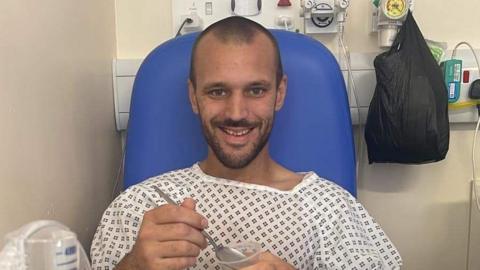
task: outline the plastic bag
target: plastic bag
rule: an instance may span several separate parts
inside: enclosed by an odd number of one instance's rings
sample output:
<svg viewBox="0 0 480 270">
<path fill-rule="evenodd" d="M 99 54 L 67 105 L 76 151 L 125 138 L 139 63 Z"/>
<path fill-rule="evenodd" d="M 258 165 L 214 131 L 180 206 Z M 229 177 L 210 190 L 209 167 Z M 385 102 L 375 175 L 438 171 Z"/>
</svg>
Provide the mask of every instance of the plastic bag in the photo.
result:
<svg viewBox="0 0 480 270">
<path fill-rule="evenodd" d="M 389 162 L 415 164 L 439 161 L 445 158 L 449 145 L 449 130 L 447 90 L 443 80 L 442 73 L 431 53 L 410 11 L 390 50 L 379 55 L 374 60 L 377 83 L 374 94 L 369 108 L 365 131 L 365 138 L 367 143 L 369 162 Z"/>
<path fill-rule="evenodd" d="M 426 42 L 433 56 L 437 63 L 440 63 L 443 59 L 448 46 L 446 42 L 440 42 L 427 39 L 425 39 Z"/>
</svg>

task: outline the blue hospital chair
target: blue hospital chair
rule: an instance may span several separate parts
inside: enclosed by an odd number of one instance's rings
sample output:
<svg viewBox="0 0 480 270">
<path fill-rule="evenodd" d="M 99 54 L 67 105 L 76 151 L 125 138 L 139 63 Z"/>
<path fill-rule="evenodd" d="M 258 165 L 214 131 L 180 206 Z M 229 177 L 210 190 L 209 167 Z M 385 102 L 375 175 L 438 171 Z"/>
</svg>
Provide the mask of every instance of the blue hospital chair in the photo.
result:
<svg viewBox="0 0 480 270">
<path fill-rule="evenodd" d="M 356 195 L 354 142 L 349 108 L 344 80 L 335 58 L 321 43 L 304 35 L 280 30 L 271 30 L 279 43 L 284 69 L 288 77 L 287 95 L 284 106 L 277 114 L 270 139 L 270 153 L 275 160 L 290 169 L 299 172 L 314 171 L 320 176 L 335 182 L 349 191 L 352 195 Z M 189 69 L 191 48 L 197 34 L 189 34 L 168 41 L 153 50 L 143 62 L 136 76 L 132 94 L 130 115 L 127 134 L 124 183 L 125 188 L 151 177 L 172 170 L 190 166 L 197 161 L 204 159 L 207 153 L 207 145 L 203 137 L 200 121 L 191 109 L 188 97 L 187 82 Z"/>
</svg>

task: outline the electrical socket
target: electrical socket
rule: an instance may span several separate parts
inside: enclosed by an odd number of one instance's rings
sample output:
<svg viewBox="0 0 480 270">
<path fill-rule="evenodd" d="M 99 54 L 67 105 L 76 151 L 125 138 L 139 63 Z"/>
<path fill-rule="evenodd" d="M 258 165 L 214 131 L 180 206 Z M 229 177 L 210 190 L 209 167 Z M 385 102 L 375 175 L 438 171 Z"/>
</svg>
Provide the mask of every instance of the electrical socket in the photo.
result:
<svg viewBox="0 0 480 270">
<path fill-rule="evenodd" d="M 202 20 L 198 14 L 194 13 L 192 13 L 188 15 L 182 15 L 181 18 L 181 22 L 183 22 L 187 19 L 191 19 L 193 21 L 190 23 L 186 22 L 183 28 L 185 32 L 189 32 L 200 31 L 203 29 L 203 24 Z"/>
<path fill-rule="evenodd" d="M 284 16 L 280 15 L 281 16 L 277 16 L 275 20 L 276 25 L 278 25 L 281 29 L 285 28 L 285 24 L 288 29 L 292 29 L 293 27 L 293 21 L 292 17 L 288 16 Z"/>
</svg>

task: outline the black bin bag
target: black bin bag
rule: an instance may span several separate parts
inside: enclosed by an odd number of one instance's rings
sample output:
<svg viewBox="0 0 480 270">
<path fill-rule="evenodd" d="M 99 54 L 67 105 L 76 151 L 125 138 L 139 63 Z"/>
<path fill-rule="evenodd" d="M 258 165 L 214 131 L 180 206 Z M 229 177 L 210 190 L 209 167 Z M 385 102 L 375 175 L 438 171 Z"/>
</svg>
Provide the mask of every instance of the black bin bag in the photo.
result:
<svg viewBox="0 0 480 270">
<path fill-rule="evenodd" d="M 374 95 L 370 103 L 365 130 L 365 137 L 368 149 L 369 163 L 378 162 L 384 162 L 416 164 L 439 161 L 445 158 L 449 145 L 449 130 L 447 90 L 443 80 L 442 71 L 434 59 L 410 11 L 390 50 L 377 56 L 374 61 L 377 83 Z"/>
</svg>

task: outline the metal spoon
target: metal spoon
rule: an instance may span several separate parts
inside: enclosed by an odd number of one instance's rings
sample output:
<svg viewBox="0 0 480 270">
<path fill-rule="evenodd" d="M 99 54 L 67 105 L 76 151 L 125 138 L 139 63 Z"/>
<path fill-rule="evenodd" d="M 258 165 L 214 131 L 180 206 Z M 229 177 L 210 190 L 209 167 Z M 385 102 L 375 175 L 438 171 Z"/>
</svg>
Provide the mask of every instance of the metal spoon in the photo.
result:
<svg viewBox="0 0 480 270">
<path fill-rule="evenodd" d="M 225 262 L 229 262 L 241 260 L 246 258 L 246 256 L 240 251 L 236 249 L 228 247 L 224 247 L 223 245 L 217 245 L 211 236 L 203 230 L 201 232 L 212 246 L 218 259 Z M 156 186 L 152 186 L 158 194 L 168 203 L 174 205 L 179 205 L 174 201 L 165 193 Z"/>
</svg>

